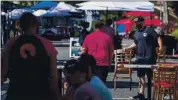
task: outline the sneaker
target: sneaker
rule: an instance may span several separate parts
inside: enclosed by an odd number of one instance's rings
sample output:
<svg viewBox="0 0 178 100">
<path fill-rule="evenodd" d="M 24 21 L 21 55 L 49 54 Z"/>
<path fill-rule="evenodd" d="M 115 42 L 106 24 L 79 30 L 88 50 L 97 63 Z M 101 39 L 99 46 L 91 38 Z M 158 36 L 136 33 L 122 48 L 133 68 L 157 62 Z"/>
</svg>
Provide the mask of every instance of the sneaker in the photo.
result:
<svg viewBox="0 0 178 100">
<path fill-rule="evenodd" d="M 138 95 L 131 97 L 132 99 L 137 100 L 145 100 L 145 98 L 143 94 L 138 93 Z"/>
</svg>

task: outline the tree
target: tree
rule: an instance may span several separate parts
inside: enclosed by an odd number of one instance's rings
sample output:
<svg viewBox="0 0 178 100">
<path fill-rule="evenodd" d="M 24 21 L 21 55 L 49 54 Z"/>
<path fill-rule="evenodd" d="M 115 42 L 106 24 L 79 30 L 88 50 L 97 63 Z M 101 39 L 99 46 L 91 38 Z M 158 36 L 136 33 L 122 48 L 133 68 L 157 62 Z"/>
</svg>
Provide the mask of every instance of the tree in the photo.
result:
<svg viewBox="0 0 178 100">
<path fill-rule="evenodd" d="M 19 4 L 23 6 L 32 6 L 39 2 L 40 1 L 18 1 L 18 5 Z"/>
</svg>

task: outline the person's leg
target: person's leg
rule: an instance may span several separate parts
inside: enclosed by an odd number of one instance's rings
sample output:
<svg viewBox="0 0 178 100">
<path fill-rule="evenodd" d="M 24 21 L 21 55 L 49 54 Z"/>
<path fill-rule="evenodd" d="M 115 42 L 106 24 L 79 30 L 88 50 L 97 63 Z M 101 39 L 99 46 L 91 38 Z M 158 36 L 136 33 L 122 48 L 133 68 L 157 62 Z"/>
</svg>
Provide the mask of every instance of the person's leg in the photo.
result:
<svg viewBox="0 0 178 100">
<path fill-rule="evenodd" d="M 98 76 L 103 82 L 104 80 L 103 75 L 102 74 L 103 70 L 101 66 L 97 66 L 96 69 L 96 76 Z"/>
<path fill-rule="evenodd" d="M 107 78 L 108 74 L 109 66 L 103 66 L 103 82 L 106 83 Z"/>
<path fill-rule="evenodd" d="M 108 73 L 108 67 L 104 66 L 97 66 L 96 70 L 96 74 L 105 84 L 106 80 Z"/>
<path fill-rule="evenodd" d="M 152 69 L 147 69 L 146 74 L 147 74 L 148 82 L 147 84 L 148 90 L 147 94 L 148 93 L 147 97 L 148 96 L 147 98 L 150 100 L 151 100 L 152 86 Z"/>
<path fill-rule="evenodd" d="M 145 83 L 145 69 L 141 68 L 138 68 L 137 71 L 137 75 L 139 79 L 140 86 L 140 90 L 138 94 L 139 95 L 134 96 L 133 98 L 135 99 L 140 98 L 138 99 L 143 99 L 144 100 L 145 99 L 144 95 Z"/>
<path fill-rule="evenodd" d="M 145 85 L 146 81 L 145 83 L 145 77 L 139 77 L 140 85 L 140 94 L 144 95 Z"/>
</svg>

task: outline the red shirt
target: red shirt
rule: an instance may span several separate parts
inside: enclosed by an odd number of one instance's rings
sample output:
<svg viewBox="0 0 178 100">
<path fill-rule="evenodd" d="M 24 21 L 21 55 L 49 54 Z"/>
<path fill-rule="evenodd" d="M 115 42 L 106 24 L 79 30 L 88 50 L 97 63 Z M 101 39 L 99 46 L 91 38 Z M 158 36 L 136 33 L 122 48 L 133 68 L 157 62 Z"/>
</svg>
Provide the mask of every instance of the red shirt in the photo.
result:
<svg viewBox="0 0 178 100">
<path fill-rule="evenodd" d="M 101 31 L 97 30 L 92 33 L 88 35 L 87 36 L 85 39 L 83 44 L 82 47 L 86 49 L 88 54 L 93 55 L 96 60 L 96 64 L 99 66 L 110 66 L 110 63 L 112 59 L 114 48 L 112 40 L 110 36 Z"/>
</svg>

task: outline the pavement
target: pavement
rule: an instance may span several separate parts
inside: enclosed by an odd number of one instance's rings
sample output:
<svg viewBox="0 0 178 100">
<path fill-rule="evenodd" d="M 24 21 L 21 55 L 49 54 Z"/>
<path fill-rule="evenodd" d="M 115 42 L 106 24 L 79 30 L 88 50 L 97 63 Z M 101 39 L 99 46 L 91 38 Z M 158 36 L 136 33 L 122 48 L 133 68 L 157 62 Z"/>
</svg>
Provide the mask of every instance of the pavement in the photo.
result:
<svg viewBox="0 0 178 100">
<path fill-rule="evenodd" d="M 113 88 L 113 69 L 111 69 L 109 73 L 107 78 L 107 82 L 106 84 L 108 88 L 109 88 L 112 93 L 113 97 L 113 100 L 132 100 L 128 98 L 131 96 L 133 96 L 137 95 L 138 89 L 138 80 L 136 75 L 137 75 L 135 71 L 133 71 L 132 76 L 133 80 L 132 78 L 132 89 L 130 92 L 129 85 L 129 80 L 119 79 L 117 82 L 117 88 L 115 91 Z M 63 40 L 65 41 L 52 41 L 55 46 L 55 47 L 57 50 L 58 51 L 57 60 L 68 60 L 69 58 L 69 47 L 68 42 L 70 41 L 66 40 Z M 7 81 L 3 84 L 5 85 L 2 85 L 1 90 L 1 100 L 5 100 L 6 93 L 8 88 L 8 85 L 9 81 Z M 130 45 L 134 41 L 130 40 L 123 40 L 123 47 L 126 47 Z M 166 60 L 169 62 L 178 62 L 178 60 L 174 59 L 175 60 L 171 59 Z M 147 96 L 147 87 L 145 90 L 145 96 Z M 61 43 L 64 43 L 61 45 L 65 45 L 66 46 L 61 46 L 60 47 Z M 168 97 L 164 97 L 168 99 L 165 100 L 169 100 Z"/>
</svg>

